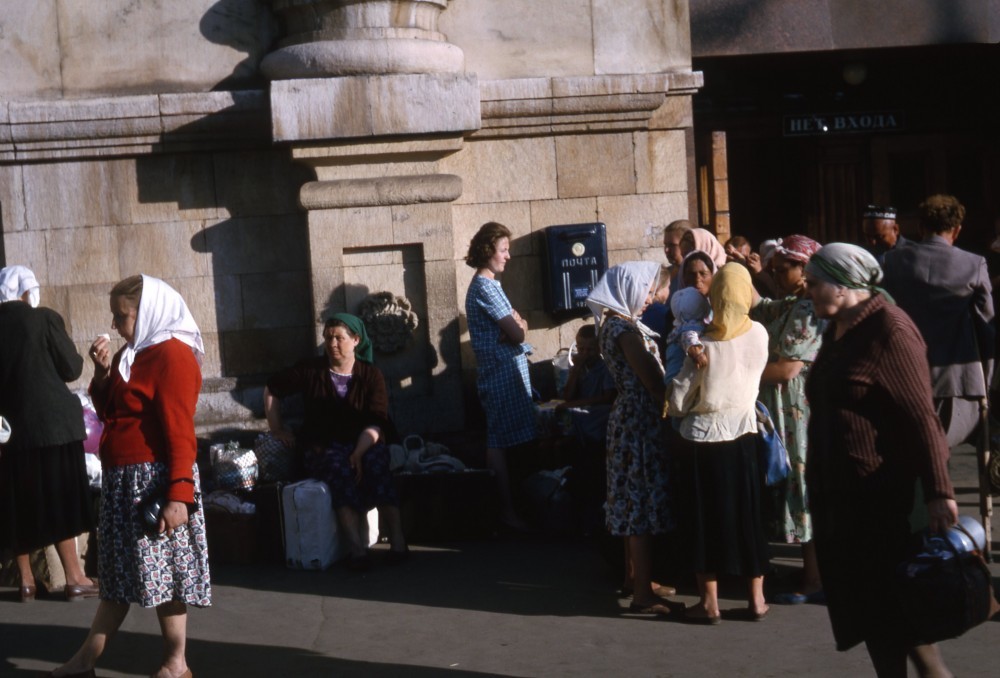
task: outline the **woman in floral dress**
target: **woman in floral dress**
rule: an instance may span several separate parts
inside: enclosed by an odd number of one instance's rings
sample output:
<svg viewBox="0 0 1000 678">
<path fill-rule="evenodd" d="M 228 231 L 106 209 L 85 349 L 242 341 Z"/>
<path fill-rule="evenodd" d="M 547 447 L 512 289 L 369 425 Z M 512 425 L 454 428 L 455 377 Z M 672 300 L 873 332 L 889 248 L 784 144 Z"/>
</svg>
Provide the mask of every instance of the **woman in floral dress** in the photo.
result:
<svg viewBox="0 0 1000 678">
<path fill-rule="evenodd" d="M 812 541 L 812 526 L 808 510 L 805 486 L 806 436 L 809 418 L 809 406 L 805 396 L 805 382 L 821 343 L 821 335 L 826 323 L 816 318 L 811 300 L 806 296 L 803 270 L 810 258 L 820 247 L 819 243 L 805 236 L 793 235 L 781 241 L 772 257 L 772 270 L 777 287 L 784 298 L 773 300 L 763 299 L 751 310 L 751 317 L 765 326 L 769 337 L 769 361 L 762 377 L 759 397 L 771 414 L 778 432 L 788 452 L 791 470 L 785 486 L 781 513 L 776 519 L 775 529 L 778 537 L 788 543 L 803 544 L 803 574 L 798 591 L 776 595 L 775 602 L 790 604 L 822 601 L 822 588 Z"/>
<path fill-rule="evenodd" d="M 607 435 L 607 485 L 606 524 L 611 535 L 624 537 L 632 569 L 633 599 L 630 612 L 666 615 L 671 610 L 658 595 L 674 593 L 669 587 L 654 587 L 652 580 L 652 538 L 673 528 L 667 502 L 668 462 L 660 414 L 664 395 L 663 369 L 653 335 L 638 319 L 651 300 L 660 267 L 656 262 L 629 262 L 609 269 L 587 300 L 599 325 L 598 337 L 600 348 L 618 391 L 609 419 Z"/>
</svg>

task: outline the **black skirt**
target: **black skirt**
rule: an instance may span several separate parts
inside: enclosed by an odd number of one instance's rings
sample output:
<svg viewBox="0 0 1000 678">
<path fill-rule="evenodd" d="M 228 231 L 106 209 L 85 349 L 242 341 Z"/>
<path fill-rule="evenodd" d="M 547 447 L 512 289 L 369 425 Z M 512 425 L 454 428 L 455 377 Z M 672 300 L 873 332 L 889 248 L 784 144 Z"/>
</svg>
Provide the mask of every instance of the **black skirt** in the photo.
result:
<svg viewBox="0 0 1000 678">
<path fill-rule="evenodd" d="M 756 577 L 764 575 L 769 566 L 766 540 L 760 511 L 761 487 L 757 461 L 756 434 L 747 434 L 733 441 L 696 443 L 674 434 L 671 447 L 675 467 L 674 484 L 678 523 L 681 530 L 683 557 L 692 572 Z"/>
<path fill-rule="evenodd" d="M 94 503 L 86 472 L 85 455 L 82 441 L 75 441 L 68 444 L 24 450 L 5 447 L 0 454 L 0 548 L 11 549 L 16 553 L 25 553 L 78 535 L 91 530 L 95 525 Z"/>
</svg>

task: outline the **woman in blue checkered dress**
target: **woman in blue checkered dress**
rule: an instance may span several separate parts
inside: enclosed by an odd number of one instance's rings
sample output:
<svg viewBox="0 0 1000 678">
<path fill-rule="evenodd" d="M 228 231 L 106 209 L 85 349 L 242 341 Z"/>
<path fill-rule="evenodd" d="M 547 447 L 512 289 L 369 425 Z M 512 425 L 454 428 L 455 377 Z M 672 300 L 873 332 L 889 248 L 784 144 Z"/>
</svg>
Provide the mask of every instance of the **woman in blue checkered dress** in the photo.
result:
<svg viewBox="0 0 1000 678">
<path fill-rule="evenodd" d="M 536 435 L 536 412 L 532 401 L 527 359 L 530 346 L 524 342 L 527 324 L 512 307 L 496 278 L 504 269 L 510 257 L 509 248 L 510 230 L 502 224 L 490 222 L 483 225 L 472 239 L 465 263 L 477 270 L 466 295 L 466 314 L 471 343 L 477 360 L 477 386 L 479 398 L 487 416 L 487 464 L 495 473 L 501 498 L 501 520 L 511 527 L 524 527 L 512 506 L 504 449 L 532 441 Z"/>
</svg>

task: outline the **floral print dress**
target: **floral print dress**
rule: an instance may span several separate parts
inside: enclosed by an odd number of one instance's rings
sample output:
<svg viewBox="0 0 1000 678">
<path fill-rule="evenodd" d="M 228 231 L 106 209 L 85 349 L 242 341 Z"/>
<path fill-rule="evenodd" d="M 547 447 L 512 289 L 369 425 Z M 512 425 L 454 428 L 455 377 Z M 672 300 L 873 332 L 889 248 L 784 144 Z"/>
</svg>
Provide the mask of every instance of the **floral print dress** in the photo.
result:
<svg viewBox="0 0 1000 678">
<path fill-rule="evenodd" d="M 630 332 L 640 336 L 647 351 L 655 357 L 662 373 L 658 350 L 653 339 L 642 332 L 636 324 L 619 316 L 607 315 L 601 324 L 599 335 L 600 349 L 617 388 L 618 393 L 611 410 L 607 432 L 607 486 L 606 521 L 609 532 L 615 536 L 661 535 L 673 528 L 668 503 L 668 460 L 659 407 L 629 365 L 618 343 L 618 337 Z"/>
<path fill-rule="evenodd" d="M 800 373 L 786 384 L 762 385 L 759 398 L 770 412 L 776 428 L 788 452 L 791 470 L 785 486 L 784 516 L 777 519 L 776 532 L 788 543 L 804 543 L 812 540 L 812 528 L 805 485 L 805 470 L 807 451 L 807 430 L 810 412 L 805 393 L 805 384 L 812 364 L 821 345 L 821 335 L 827 323 L 816 318 L 811 300 L 789 297 L 778 300 L 763 299 L 750 311 L 751 318 L 763 324 L 767 330 L 769 339 L 769 362 L 775 362 L 780 358 L 804 362 Z"/>
</svg>

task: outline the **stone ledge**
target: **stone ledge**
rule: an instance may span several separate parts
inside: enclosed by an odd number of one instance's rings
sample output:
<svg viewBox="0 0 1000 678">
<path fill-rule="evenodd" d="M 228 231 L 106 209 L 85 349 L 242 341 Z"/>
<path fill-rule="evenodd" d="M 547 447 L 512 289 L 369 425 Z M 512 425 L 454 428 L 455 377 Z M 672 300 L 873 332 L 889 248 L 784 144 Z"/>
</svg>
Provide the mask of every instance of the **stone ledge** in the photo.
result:
<svg viewBox="0 0 1000 678">
<path fill-rule="evenodd" d="M 640 75 L 542 78 L 531 78 L 481 82 L 483 128 L 471 134 L 471 138 L 490 138 L 639 130 L 649 129 L 654 115 L 664 104 L 669 96 L 691 95 L 703 84 L 703 76 L 699 71 Z"/>
<path fill-rule="evenodd" d="M 0 161 L 13 162 L 34 160 L 121 156 L 190 150 L 211 150 L 230 147 L 245 147 L 250 140 L 270 145 L 268 101 L 265 91 L 246 91 L 168 94 L 72 100 L 4 102 L 0 105 Z"/>
<path fill-rule="evenodd" d="M 459 176 L 447 174 L 385 177 L 374 179 L 355 179 L 311 182 L 304 185 L 300 192 L 300 205 L 308 210 L 366 206 L 381 206 L 454 201 L 462 194 L 462 181 Z"/>
<path fill-rule="evenodd" d="M 446 134 L 476 130 L 480 123 L 480 104 L 477 78 L 473 75 L 447 74 L 417 74 L 304 79 L 274 81 L 271 86 L 272 132 L 275 141 L 284 142 L 314 141 L 318 140 Z"/>
</svg>

